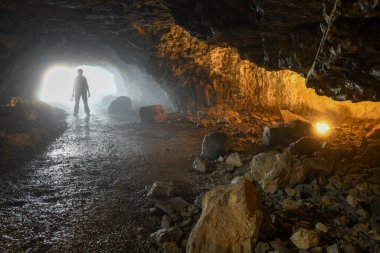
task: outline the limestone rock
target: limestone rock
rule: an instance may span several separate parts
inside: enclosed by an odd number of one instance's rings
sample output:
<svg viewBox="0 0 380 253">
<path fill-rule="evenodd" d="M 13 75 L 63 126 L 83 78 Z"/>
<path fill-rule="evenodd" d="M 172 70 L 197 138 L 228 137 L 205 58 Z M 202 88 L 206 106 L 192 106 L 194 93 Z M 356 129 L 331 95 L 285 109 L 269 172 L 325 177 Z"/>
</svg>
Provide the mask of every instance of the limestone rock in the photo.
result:
<svg viewBox="0 0 380 253">
<path fill-rule="evenodd" d="M 190 235 L 187 247 L 187 253 L 209 253 L 213 252 L 224 253 L 251 253 L 252 249 L 256 242 L 263 215 L 260 209 L 260 197 L 252 183 L 241 178 L 239 178 L 229 185 L 221 185 L 206 193 L 203 199 L 203 211 L 201 216 Z"/>
<path fill-rule="evenodd" d="M 236 153 L 233 153 L 227 157 L 226 162 L 228 164 L 230 164 L 236 167 L 241 167 L 243 165 L 240 158 L 239 153 L 235 152 Z"/>
<path fill-rule="evenodd" d="M 214 160 L 221 156 L 225 155 L 227 148 L 228 136 L 226 133 L 222 132 L 214 132 L 205 136 L 202 143 L 202 154 L 205 158 L 209 159 Z"/>
<path fill-rule="evenodd" d="M 272 146 L 273 147 L 281 145 L 282 146 L 286 146 L 295 141 L 305 136 L 312 136 L 312 125 L 306 122 L 299 120 L 294 120 L 288 123 L 274 125 L 269 127 L 265 127 L 263 135 L 263 143 L 268 146 Z"/>
<path fill-rule="evenodd" d="M 161 105 L 153 105 L 149 106 L 145 106 L 140 108 L 139 113 L 140 118 L 142 122 L 149 124 L 153 123 L 157 123 L 164 122 L 166 119 L 166 113 L 164 107 Z"/>
<path fill-rule="evenodd" d="M 275 154 L 271 153 L 262 153 L 254 156 L 250 164 L 251 172 L 255 178 L 260 184 L 264 191 L 273 193 L 276 192 L 279 187 L 292 186 L 306 181 L 313 176 L 331 173 L 333 166 L 330 162 L 323 159 L 315 158 L 310 158 L 300 159 L 286 152 L 284 153 L 279 153 Z"/>
<path fill-rule="evenodd" d="M 174 186 L 173 182 L 170 182 L 156 181 L 152 186 L 147 195 L 147 196 L 151 198 L 155 198 L 172 197 L 174 193 Z"/>
<path fill-rule="evenodd" d="M 319 243 L 319 238 L 316 232 L 302 228 L 299 229 L 299 230 L 290 237 L 290 239 L 294 245 L 300 249 L 302 249 L 306 250 L 313 247 L 317 246 Z"/>
<path fill-rule="evenodd" d="M 109 107 L 108 108 L 108 112 L 111 116 L 116 117 L 124 118 L 128 116 L 131 113 L 132 109 L 132 100 L 128 97 L 124 96 L 120 96 L 110 103 Z"/>
<path fill-rule="evenodd" d="M 311 137 L 303 137 L 295 142 L 294 142 L 289 145 L 290 152 L 297 155 L 310 155 L 317 151 L 317 150 L 321 148 L 321 144 L 315 139 Z"/>
</svg>

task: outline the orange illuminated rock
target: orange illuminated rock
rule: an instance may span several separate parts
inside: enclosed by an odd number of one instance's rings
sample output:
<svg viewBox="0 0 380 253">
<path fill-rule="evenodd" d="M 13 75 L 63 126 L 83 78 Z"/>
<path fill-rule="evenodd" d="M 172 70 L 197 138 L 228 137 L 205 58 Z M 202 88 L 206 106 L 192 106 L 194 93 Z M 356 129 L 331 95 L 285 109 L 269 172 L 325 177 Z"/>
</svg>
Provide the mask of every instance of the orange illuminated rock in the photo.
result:
<svg viewBox="0 0 380 253">
<path fill-rule="evenodd" d="M 153 105 L 149 106 L 140 107 L 139 114 L 141 121 L 148 124 L 153 123 L 157 123 L 164 122 L 166 119 L 166 115 L 164 107 L 161 105 Z"/>
</svg>

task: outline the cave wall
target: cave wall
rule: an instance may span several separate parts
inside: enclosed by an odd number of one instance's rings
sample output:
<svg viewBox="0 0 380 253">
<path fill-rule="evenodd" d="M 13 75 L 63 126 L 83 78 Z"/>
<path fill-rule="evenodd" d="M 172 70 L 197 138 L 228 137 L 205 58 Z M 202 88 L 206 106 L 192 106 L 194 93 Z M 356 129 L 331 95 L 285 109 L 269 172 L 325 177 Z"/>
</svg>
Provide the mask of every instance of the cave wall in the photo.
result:
<svg viewBox="0 0 380 253">
<path fill-rule="evenodd" d="M 377 103 L 365 102 L 354 104 L 350 102 L 336 102 L 329 98 L 317 96 L 316 92 L 330 95 L 333 99 L 378 100 L 376 81 L 363 78 L 367 84 L 356 83 L 356 87 L 371 87 L 372 92 L 363 92 L 358 96 L 359 89 L 336 89 L 337 85 L 346 88 L 348 72 L 337 63 L 334 69 L 341 69 L 334 82 L 335 86 L 319 86 L 324 80 L 319 63 L 323 63 L 331 50 L 324 47 L 324 41 L 339 41 L 335 32 L 343 11 L 336 11 L 336 6 L 348 6 L 346 2 L 340 1 L 341 5 L 336 5 L 337 1 L 302 1 L 290 0 L 279 3 L 272 1 L 197 1 L 191 2 L 186 0 L 176 1 L 153 0 L 139 1 L 98 0 L 94 1 L 54 0 L 37 0 L 22 2 L 2 0 L 0 4 L 1 15 L 0 32 L 0 99 L 5 102 L 12 96 L 34 97 L 43 71 L 50 64 L 57 61 L 92 62 L 107 62 L 121 70 L 130 65 L 136 66 L 152 76 L 170 98 L 176 108 L 188 110 L 197 110 L 218 105 L 227 105 L 234 110 L 243 111 L 288 109 L 301 114 L 343 115 L 361 118 L 379 119 L 379 107 Z M 376 59 L 364 65 L 368 70 L 362 76 L 377 76 Z M 372 33 L 376 31 L 378 3 L 371 5 L 373 25 Z M 324 20 L 330 21 L 330 29 L 319 29 Z M 378 50 L 375 38 L 370 51 L 376 55 Z M 324 18 L 328 13 L 338 13 L 334 19 Z M 350 42 L 353 35 L 348 34 L 341 42 Z M 366 12 L 357 14 L 360 20 L 366 20 Z M 348 62 L 352 62 L 351 53 L 344 55 Z M 328 73 L 326 81 L 332 79 Z M 362 68 L 354 70 L 362 73 Z M 308 75 L 308 84 L 304 79 Z M 305 86 L 313 86 L 315 90 Z"/>
</svg>

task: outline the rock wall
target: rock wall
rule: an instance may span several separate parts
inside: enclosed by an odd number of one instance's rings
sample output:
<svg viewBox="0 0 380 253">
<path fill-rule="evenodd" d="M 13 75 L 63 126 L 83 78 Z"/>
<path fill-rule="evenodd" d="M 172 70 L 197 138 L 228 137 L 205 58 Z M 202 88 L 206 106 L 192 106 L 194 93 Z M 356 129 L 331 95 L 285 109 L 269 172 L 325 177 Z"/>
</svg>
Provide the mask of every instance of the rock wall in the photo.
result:
<svg viewBox="0 0 380 253">
<path fill-rule="evenodd" d="M 310 114 L 322 117 L 337 118 L 379 119 L 380 115 L 380 103 L 370 102 L 353 103 L 349 101 L 341 102 L 335 101 L 327 97 L 317 95 L 314 89 L 306 87 L 305 79 L 298 74 L 290 70 L 268 71 L 247 60 L 242 60 L 236 49 L 211 46 L 193 37 L 180 26 L 172 26 L 168 32 L 162 35 L 157 45 L 157 52 L 160 63 L 170 74 L 177 77 L 181 85 L 192 91 L 193 98 L 187 102 L 196 108 L 209 107 L 216 105 L 227 105 L 239 111 L 248 111 L 262 108 L 270 110 L 287 109 L 300 114 L 306 115 Z"/>
</svg>

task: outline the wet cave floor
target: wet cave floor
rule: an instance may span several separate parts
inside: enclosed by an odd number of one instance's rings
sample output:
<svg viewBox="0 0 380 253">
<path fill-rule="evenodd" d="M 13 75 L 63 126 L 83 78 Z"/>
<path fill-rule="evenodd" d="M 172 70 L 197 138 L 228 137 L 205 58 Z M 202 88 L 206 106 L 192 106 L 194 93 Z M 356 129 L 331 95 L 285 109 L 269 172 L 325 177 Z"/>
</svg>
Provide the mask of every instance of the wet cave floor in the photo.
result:
<svg viewBox="0 0 380 253">
<path fill-rule="evenodd" d="M 215 129 L 229 132 L 234 138 L 234 150 L 241 154 L 244 165 L 238 173 L 243 174 L 249 171 L 249 162 L 255 154 L 268 151 L 261 144 L 262 130 L 264 126 L 282 122 L 281 115 L 265 114 L 258 113 L 247 119 L 242 117 L 244 123 L 234 127 L 226 125 L 216 125 L 200 128 L 182 117 L 173 117 L 166 123 L 149 126 L 135 122 L 128 123 L 111 120 L 106 116 L 94 115 L 89 118 L 68 116 L 68 129 L 39 155 L 18 169 L 9 168 L 0 174 L 0 252 L 157 252 L 157 248 L 149 242 L 149 235 L 160 228 L 160 219 L 149 214 L 149 209 L 153 206 L 152 201 L 146 198 L 147 191 L 155 181 L 173 181 L 178 187 L 181 196 L 190 202 L 203 191 L 212 188 L 214 184 L 229 183 L 224 177 L 212 182 L 213 175 L 203 175 L 195 172 L 192 168 L 192 163 L 201 150 L 201 143 L 204 135 Z M 335 127 L 334 133 L 327 141 L 350 150 L 357 148 L 371 125 L 345 123 Z"/>
<path fill-rule="evenodd" d="M 69 116 L 67 120 L 69 126 L 67 131 L 49 146 L 46 151 L 20 168 L 14 170 L 10 169 L 0 176 L 0 252 L 149 252 L 149 235 L 154 229 L 147 216 L 150 206 L 145 197 L 146 187 L 152 185 L 155 180 L 164 180 L 177 182 L 186 193 L 197 175 L 191 170 L 192 159 L 191 154 L 199 153 L 202 139 L 206 130 L 187 125 L 175 125 L 167 124 L 151 127 L 136 123 L 123 123 L 112 121 L 106 117 L 95 115 L 89 118 Z"/>
</svg>

